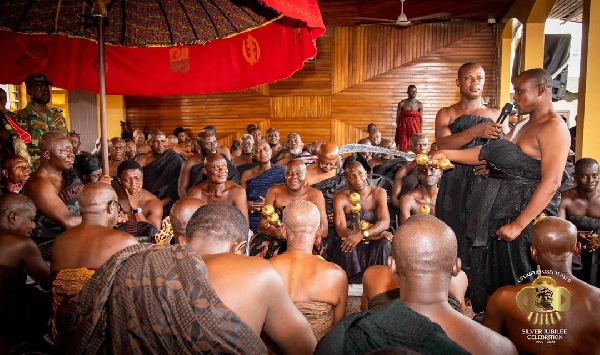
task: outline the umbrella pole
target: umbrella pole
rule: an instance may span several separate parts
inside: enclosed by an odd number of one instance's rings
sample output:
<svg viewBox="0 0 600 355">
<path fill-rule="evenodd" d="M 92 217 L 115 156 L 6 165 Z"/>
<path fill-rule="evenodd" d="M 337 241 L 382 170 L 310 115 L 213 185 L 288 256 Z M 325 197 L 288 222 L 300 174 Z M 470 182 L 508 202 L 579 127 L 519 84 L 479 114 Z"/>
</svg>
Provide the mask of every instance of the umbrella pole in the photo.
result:
<svg viewBox="0 0 600 355">
<path fill-rule="evenodd" d="M 98 41 L 98 62 L 99 84 L 100 106 L 101 140 L 103 175 L 109 175 L 109 167 L 108 144 L 106 114 L 106 100 L 105 77 L 105 67 L 104 44 L 104 17 L 100 16 L 98 18 L 98 28 L 97 32 L 98 36 L 97 43 Z"/>
</svg>

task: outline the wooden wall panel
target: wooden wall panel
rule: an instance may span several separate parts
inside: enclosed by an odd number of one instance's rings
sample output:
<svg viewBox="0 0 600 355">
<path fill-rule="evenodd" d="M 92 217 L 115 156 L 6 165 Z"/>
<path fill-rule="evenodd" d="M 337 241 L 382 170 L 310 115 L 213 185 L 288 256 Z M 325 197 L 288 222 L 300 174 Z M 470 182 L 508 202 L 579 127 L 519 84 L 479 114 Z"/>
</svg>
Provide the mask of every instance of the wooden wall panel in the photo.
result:
<svg viewBox="0 0 600 355">
<path fill-rule="evenodd" d="M 247 124 L 255 122 L 264 133 L 268 127 L 277 127 L 283 139 L 289 133 L 298 132 L 305 142 L 320 140 L 332 140 L 339 144 L 354 142 L 366 135 L 366 127 L 371 122 L 376 123 L 385 137 L 393 137 L 397 103 L 406 97 L 406 89 L 409 84 L 417 85 L 419 92 L 417 98 L 424 103 L 424 132 L 433 139 L 433 121 L 438 110 L 457 101 L 459 97 L 455 82 L 457 69 L 463 62 L 472 61 L 481 63 L 487 72 L 487 81 L 484 95 L 495 105 L 495 42 L 489 27 L 477 23 L 439 23 L 416 25 L 403 29 L 387 26 L 329 27 L 326 34 L 317 40 L 319 52 L 315 60 L 306 63 L 305 67 L 290 78 L 273 84 L 266 84 L 249 90 L 220 94 L 155 98 L 151 97 L 126 97 L 126 118 L 131 128 L 142 128 L 146 122 L 151 130 L 160 127 L 169 133 L 177 126 L 183 126 L 196 133 L 209 124 L 217 127 L 219 141 L 227 146 L 244 133 Z"/>
</svg>

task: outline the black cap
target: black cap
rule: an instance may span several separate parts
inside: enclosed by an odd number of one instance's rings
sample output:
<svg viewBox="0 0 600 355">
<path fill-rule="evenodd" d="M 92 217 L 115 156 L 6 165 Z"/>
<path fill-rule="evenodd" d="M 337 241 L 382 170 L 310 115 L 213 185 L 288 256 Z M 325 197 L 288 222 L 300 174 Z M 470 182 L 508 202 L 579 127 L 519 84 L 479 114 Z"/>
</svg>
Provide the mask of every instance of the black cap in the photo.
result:
<svg viewBox="0 0 600 355">
<path fill-rule="evenodd" d="M 44 74 L 36 73 L 35 74 L 31 74 L 26 77 L 24 81 L 26 85 L 31 85 L 35 84 L 42 83 L 49 85 L 52 85 L 52 81 L 51 83 Z"/>
</svg>

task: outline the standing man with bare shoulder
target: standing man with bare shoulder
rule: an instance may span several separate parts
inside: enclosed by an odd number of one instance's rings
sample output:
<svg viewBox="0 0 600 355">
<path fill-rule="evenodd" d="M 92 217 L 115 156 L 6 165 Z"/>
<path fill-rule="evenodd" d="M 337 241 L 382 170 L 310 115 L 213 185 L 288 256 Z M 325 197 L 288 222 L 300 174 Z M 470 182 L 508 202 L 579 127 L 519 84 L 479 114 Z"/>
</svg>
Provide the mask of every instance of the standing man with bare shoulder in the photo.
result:
<svg viewBox="0 0 600 355">
<path fill-rule="evenodd" d="M 508 128 L 503 129 L 501 125 L 494 123 L 495 119 L 499 116 L 500 111 L 483 105 L 481 99 L 485 81 L 485 73 L 481 65 L 474 63 L 465 63 L 459 68 L 456 84 L 460 91 L 460 101 L 448 107 L 444 107 L 437 112 L 435 123 L 435 139 L 439 149 L 465 149 L 483 144 L 482 139 L 496 139 L 500 138 L 502 131 L 507 132 Z M 481 179 L 476 176 L 473 165 L 455 164 L 454 169 L 444 172 L 440 183 L 436 205 L 436 216 L 450 226 L 456 235 L 458 243 L 458 254 L 462 261 L 464 270 L 469 270 L 468 243 L 466 236 L 466 207 L 468 198 L 473 188 Z"/>
<path fill-rule="evenodd" d="M 415 85 L 409 85 L 407 91 L 407 98 L 398 103 L 396 123 L 396 133 L 395 138 L 396 144 L 399 150 L 404 151 L 410 147 L 411 143 L 411 138 L 413 135 L 422 131 L 422 122 L 423 106 L 421 102 L 416 99 L 417 89 Z"/>
<path fill-rule="evenodd" d="M 566 125 L 553 109 L 551 97 L 552 76 L 542 69 L 531 69 L 520 74 L 514 81 L 515 92 L 513 99 L 520 114 L 529 115 L 529 119 L 522 121 L 503 139 L 492 140 L 482 146 L 464 150 L 442 150 L 435 153 L 433 158 L 444 157 L 463 164 L 477 165 L 486 162 L 490 170 L 489 177 L 473 188 L 473 195 L 479 198 L 470 200 L 468 208 L 471 213 L 468 220 L 467 237 L 470 243 L 471 269 L 469 277 L 474 311 L 479 312 L 486 302 L 486 294 L 492 294 L 497 288 L 522 282 L 525 275 L 533 275 L 534 264 L 529 254 L 532 222 L 541 212 L 548 216 L 558 215 L 559 191 L 570 144 L 570 135 Z"/>
</svg>

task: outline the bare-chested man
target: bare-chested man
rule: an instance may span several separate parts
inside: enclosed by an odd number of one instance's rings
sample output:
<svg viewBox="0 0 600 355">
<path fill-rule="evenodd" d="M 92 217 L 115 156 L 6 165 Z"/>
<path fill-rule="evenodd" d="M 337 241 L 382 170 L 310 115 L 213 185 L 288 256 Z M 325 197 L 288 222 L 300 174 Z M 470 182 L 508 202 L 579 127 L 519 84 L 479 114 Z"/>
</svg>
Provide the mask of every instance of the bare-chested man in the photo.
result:
<svg viewBox="0 0 600 355">
<path fill-rule="evenodd" d="M 254 144 L 254 139 L 252 135 L 248 134 L 244 134 L 241 138 L 241 142 L 242 154 L 232 160 L 233 165 L 237 167 L 244 164 L 249 164 L 253 162 L 252 148 Z"/>
<path fill-rule="evenodd" d="M 136 155 L 139 156 L 147 154 L 149 154 L 151 151 L 150 145 L 146 142 L 146 138 L 142 130 L 136 129 L 133 133 L 133 141 L 135 142 L 136 146 Z"/>
<path fill-rule="evenodd" d="M 438 183 L 441 176 L 441 171 L 437 165 L 433 164 L 427 164 L 418 166 L 418 178 L 421 185 L 401 197 L 399 206 L 400 212 L 400 223 L 404 223 L 410 216 L 421 213 L 435 216 L 435 208 L 438 191 Z M 427 211 L 424 213 L 422 209 Z"/>
<path fill-rule="evenodd" d="M 50 259 L 51 248 L 55 238 L 64 231 L 81 224 L 81 216 L 79 216 L 79 195 L 83 186 L 76 173 L 72 168 L 74 163 L 73 147 L 68 138 L 57 132 L 48 132 L 43 135 L 38 143 L 41 151 L 40 166 L 30 177 L 24 187 L 23 194 L 32 199 L 38 209 L 36 220 L 36 230 L 32 237 L 42 252 L 42 254 L 46 260 Z"/>
<path fill-rule="evenodd" d="M 55 278 L 53 284 L 54 303 L 59 306 L 53 310 L 53 336 L 56 337 L 60 332 L 66 313 L 67 302 L 81 290 L 95 271 L 112 255 L 122 249 L 139 243 L 134 237 L 127 233 L 113 229 L 117 221 L 119 204 L 117 195 L 110 185 L 100 182 L 86 184 L 81 193 L 80 199 L 82 218 L 81 224 L 63 233 L 57 237 L 52 250 L 52 259 L 50 265 L 52 274 Z M 54 330 L 54 324 L 58 328 Z"/>
<path fill-rule="evenodd" d="M 39 340 L 46 333 L 47 323 L 50 317 L 51 300 L 48 294 L 26 285 L 26 275 L 31 275 L 45 290 L 50 290 L 51 284 L 51 276 L 48 264 L 44 261 L 38 248 L 30 237 L 35 227 L 36 207 L 28 197 L 11 192 L 0 195 L 0 317 L 2 321 L 0 325 L 0 352 L 8 351 L 2 346 L 12 347 L 22 341 Z"/>
<path fill-rule="evenodd" d="M 318 343 L 316 354 L 366 353 L 375 348 L 382 348 L 386 346 L 401 345 L 421 353 L 484 354 L 516 354 L 516 350 L 509 340 L 455 311 L 448 303 L 448 291 L 451 278 L 460 272 L 460 260 L 457 256 L 457 242 L 453 232 L 448 226 L 433 216 L 415 215 L 397 229 L 392 243 L 394 251 L 391 266 L 396 268 L 399 282 L 402 287 L 400 297 L 378 312 L 362 313 L 346 318 Z"/>
<path fill-rule="evenodd" d="M 154 195 L 143 188 L 144 175 L 141 167 L 136 161 L 128 160 L 121 163 L 118 168 L 117 176 L 120 186 L 115 188 L 118 198 L 120 204 L 124 213 L 128 214 L 130 225 L 137 225 L 138 222 L 143 222 L 150 223 L 160 230 L 163 211 L 163 207 L 161 201 Z"/>
<path fill-rule="evenodd" d="M 173 134 L 177 137 L 176 150 L 186 155 L 186 157 L 190 155 L 191 151 L 191 142 L 188 135 L 186 131 L 183 127 L 176 127 Z"/>
<path fill-rule="evenodd" d="M 217 153 L 221 154 L 226 157 L 230 162 L 231 160 L 231 154 L 229 149 L 222 144 L 216 142 L 216 147 Z M 206 132 L 215 136 L 215 141 L 217 136 L 217 132 L 215 127 L 211 125 L 210 125 L 203 128 L 203 132 Z"/>
<path fill-rule="evenodd" d="M 401 196 L 417 187 L 419 183 L 417 176 L 418 170 L 416 169 L 417 165 L 414 160 L 403 166 L 395 173 L 393 185 L 391 193 L 391 199 L 392 205 L 398 208 L 399 206 Z M 411 137 L 411 146 L 409 150 L 416 154 L 427 154 L 429 143 L 427 136 L 423 133 L 417 133 Z"/>
<path fill-rule="evenodd" d="M 283 213 L 283 223 L 281 230 L 287 241 L 287 251 L 269 260 L 284 279 L 290 296 L 296 306 L 308 320 L 317 340 L 327 333 L 333 324 L 337 323 L 345 316 L 348 293 L 348 284 L 345 272 L 336 264 L 321 260 L 312 254 L 315 236 L 321 234 L 320 216 L 320 212 L 316 205 L 308 201 L 298 200 L 289 203 Z"/>
<path fill-rule="evenodd" d="M 395 158 L 395 156 L 390 154 L 385 153 L 385 154 L 382 153 L 377 156 L 372 158 L 368 162 L 372 170 L 374 171 L 375 167 L 382 164 L 383 163 Z M 396 145 L 394 141 L 393 140 L 388 138 L 383 138 L 385 139 L 381 139 L 381 141 L 380 146 L 384 148 L 389 149 L 395 150 L 396 149 Z"/>
<path fill-rule="evenodd" d="M 303 143 L 300 135 L 296 133 L 292 133 L 287 136 L 284 146 L 284 149 L 280 150 L 277 155 L 273 155 L 272 160 L 277 165 L 281 166 L 285 166 L 289 161 L 298 158 L 303 152 Z"/>
<path fill-rule="evenodd" d="M 261 214 L 261 209 L 264 205 L 264 201 L 268 190 L 272 185 L 285 182 L 284 175 L 285 168 L 271 163 L 271 150 L 269 145 L 265 140 L 257 143 L 253 146 L 253 158 L 257 165 L 253 168 L 244 172 L 241 177 L 240 185 L 246 190 L 249 217 L 251 230 L 256 233 Z"/>
<path fill-rule="evenodd" d="M 307 185 L 313 185 L 333 177 L 337 175 L 337 170 L 339 155 L 339 150 L 337 144 L 330 142 L 322 144 L 318 156 L 317 164 L 313 164 L 307 167 L 307 177 L 306 181 Z"/>
<path fill-rule="evenodd" d="M 417 89 L 415 85 L 409 85 L 407 91 L 408 98 L 403 100 L 398 103 L 397 112 L 395 141 L 399 150 L 404 151 L 410 147 L 411 143 L 411 139 L 414 134 L 420 133 L 423 125 L 422 119 L 423 109 L 422 103 L 416 99 Z"/>
<path fill-rule="evenodd" d="M 272 152 L 272 155 L 276 155 L 282 149 L 283 149 L 282 145 L 280 143 L 280 135 L 277 129 L 272 127 L 266 131 L 267 138 L 266 139 L 271 148 Z"/>
<path fill-rule="evenodd" d="M 109 142 L 109 154 L 110 158 L 109 163 L 109 176 L 113 177 L 117 176 L 117 168 L 121 162 L 125 159 L 125 147 L 126 145 L 124 140 L 118 137 L 113 137 Z"/>
<path fill-rule="evenodd" d="M 246 223 L 242 214 L 232 206 L 220 204 L 208 204 L 201 207 L 192 217 L 187 226 L 185 244 L 193 248 L 205 260 L 210 276 L 211 283 L 220 299 L 231 309 L 258 335 L 263 331 L 284 353 L 295 353 L 299 354 L 312 353 L 316 343 L 310 327 L 302 315 L 296 308 L 286 291 L 286 285 L 277 271 L 268 261 L 240 255 L 244 249 L 247 232 Z M 235 290 L 243 289 L 244 293 Z M 223 221 L 223 216 L 229 217 Z"/>
<path fill-rule="evenodd" d="M 470 242 L 471 272 L 467 272 L 471 285 L 471 294 L 474 310 L 479 313 L 485 305 L 485 288 L 490 295 L 500 286 L 514 285 L 522 281 L 521 277 L 533 271 L 533 263 L 527 252 L 530 243 L 532 221 L 542 212 L 547 215 L 557 215 L 560 196 L 557 190 L 560 185 L 569 150 L 570 136 L 566 125 L 553 109 L 551 97 L 552 78 L 544 69 L 531 69 L 520 74 L 514 81 L 515 92 L 513 99 L 520 114 L 530 114 L 529 119 L 520 123 L 504 139 L 492 140 L 485 145 L 463 150 L 441 150 L 433 154 L 434 158 L 446 156 L 452 161 L 464 164 L 475 165 L 486 162 L 490 168 L 490 176 L 474 187 L 472 193 L 475 198 L 469 200 L 466 209 L 470 214 L 466 236 Z M 441 185 L 435 214 L 440 214 Z"/>
<path fill-rule="evenodd" d="M 320 213 L 320 234 L 316 236 L 315 246 L 319 249 L 320 247 L 321 238 L 327 238 L 327 220 L 324 197 L 320 191 L 306 184 L 306 166 L 301 160 L 292 160 L 285 166 L 285 183 L 273 185 L 269 188 L 264 201 L 265 205 L 270 205 L 274 207 L 276 213 L 281 217 L 281 213 L 290 202 L 297 200 L 305 200 L 314 203 L 317 207 Z M 258 230 L 259 234 L 254 237 L 250 246 L 250 255 L 256 255 L 267 259 L 282 253 L 286 248 L 286 242 L 279 225 L 275 225 L 268 223 L 266 215 L 262 214 L 258 226 Z"/>
<path fill-rule="evenodd" d="M 382 142 L 382 135 L 380 131 L 376 129 L 375 129 L 368 131 L 369 135 L 368 137 L 372 146 L 379 146 Z"/>
<path fill-rule="evenodd" d="M 559 207 L 559 215 L 575 224 L 579 231 L 583 231 L 582 236 L 587 239 L 582 241 L 584 244 L 580 256 L 574 256 L 573 273 L 580 279 L 594 286 L 600 286 L 600 276 L 598 262 L 599 253 L 593 245 L 588 241 L 588 231 L 597 234 L 600 232 L 600 191 L 598 190 L 599 174 L 599 167 L 597 161 L 591 158 L 581 158 L 575 164 L 575 177 L 576 187 L 563 191 L 561 195 L 561 201 Z"/>
<path fill-rule="evenodd" d="M 346 271 L 350 284 L 360 284 L 365 270 L 372 265 L 386 265 L 389 254 L 390 256 L 392 234 L 388 231 L 390 224 L 390 216 L 387 203 L 387 195 L 384 189 L 376 186 L 368 186 L 367 181 L 367 175 L 361 163 L 357 161 L 352 161 L 345 167 L 346 179 L 349 187 L 339 191 L 333 196 L 334 222 L 337 237 L 332 244 L 332 260 Z M 350 202 L 350 196 L 353 192 L 360 196 L 358 213 L 351 212 L 357 204 Z M 366 228 L 361 227 L 363 221 L 369 224 Z"/>
<path fill-rule="evenodd" d="M 186 197 L 177 201 L 173 206 L 170 213 L 170 220 L 173 231 L 173 235 L 176 244 L 182 244 L 182 240 L 186 238 L 186 231 L 189 221 L 195 212 L 202 206 L 206 204 L 206 202 L 199 199 Z"/>
<path fill-rule="evenodd" d="M 541 269 L 541 276 L 545 278 L 544 283 L 527 283 L 517 286 L 508 286 L 498 289 L 489 300 L 482 324 L 497 332 L 504 334 L 514 343 L 520 352 L 532 354 L 600 354 L 600 316 L 597 311 L 600 306 L 600 290 L 585 283 L 573 276 L 571 272 L 572 257 L 580 252 L 581 245 L 577 242 L 577 229 L 572 223 L 557 217 L 547 217 L 540 221 L 533 227 L 530 250 L 532 257 Z M 556 322 L 538 325 L 529 320 L 530 314 L 539 314 L 550 315 L 549 309 L 545 307 L 544 301 L 550 302 L 549 308 L 560 315 Z M 551 293 L 547 297 L 541 296 L 544 288 Z M 563 289 L 562 296 L 559 292 L 559 288 Z"/>
<path fill-rule="evenodd" d="M 235 183 L 227 180 L 228 175 L 228 171 L 226 159 L 221 155 L 217 153 L 211 153 L 206 156 L 203 169 L 203 173 L 207 176 L 206 180 L 194 186 L 188 193 L 187 197 L 199 199 L 209 203 L 217 203 L 230 204 L 238 208 L 248 220 L 248 214 L 246 192 L 242 187 Z"/>
</svg>

